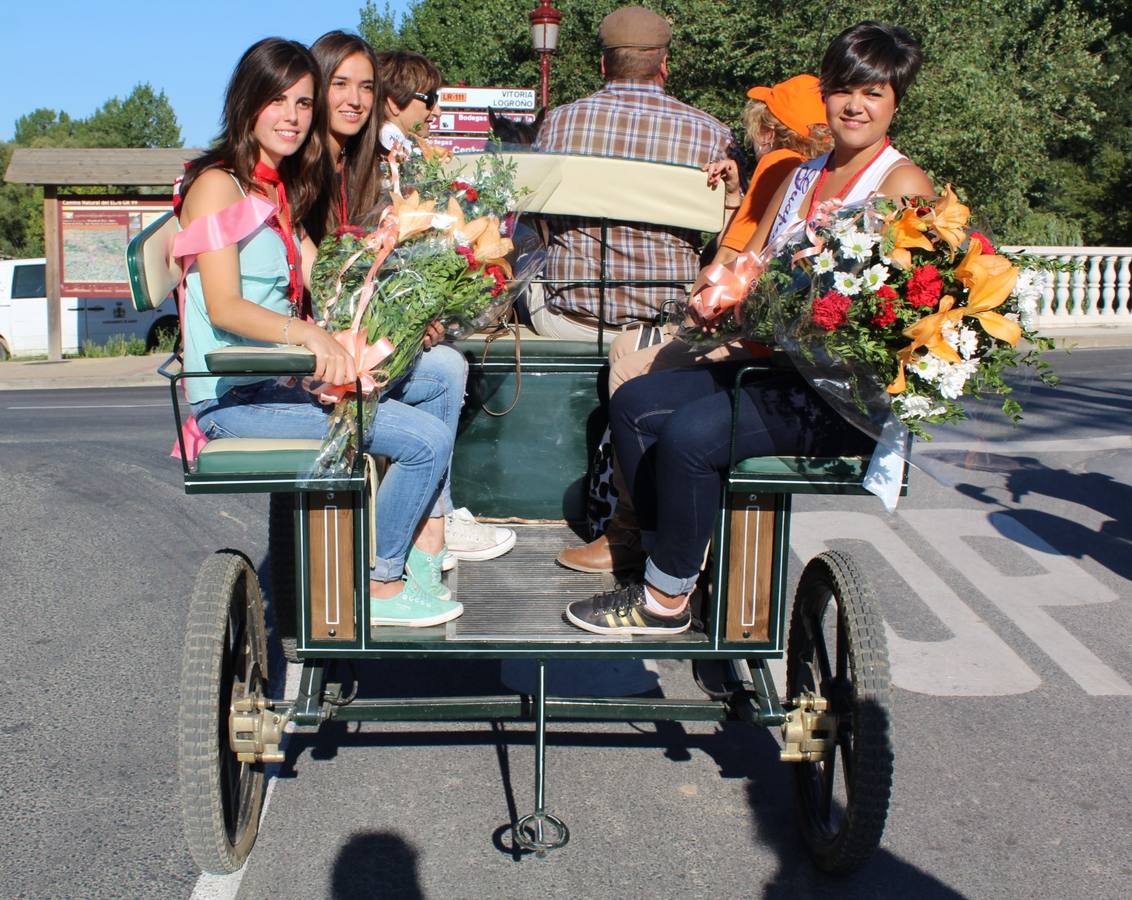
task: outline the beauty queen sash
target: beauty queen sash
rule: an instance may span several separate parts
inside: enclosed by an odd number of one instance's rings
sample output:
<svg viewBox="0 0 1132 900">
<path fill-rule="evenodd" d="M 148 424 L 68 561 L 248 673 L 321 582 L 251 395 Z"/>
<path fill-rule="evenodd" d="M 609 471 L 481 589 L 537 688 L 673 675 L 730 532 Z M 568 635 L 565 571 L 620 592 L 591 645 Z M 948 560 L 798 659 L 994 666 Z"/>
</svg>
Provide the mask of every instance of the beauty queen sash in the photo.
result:
<svg viewBox="0 0 1132 900">
<path fill-rule="evenodd" d="M 171 251 L 172 257 L 180 262 L 182 275 L 177 290 L 178 311 L 182 335 L 186 334 L 184 325 L 185 289 L 184 282 L 189 270 L 200 254 L 236 244 L 251 234 L 276 213 L 275 206 L 262 198 L 246 194 L 242 199 L 218 212 L 197 218 L 187 228 L 174 235 Z M 194 461 L 208 439 L 200 429 L 194 417 L 190 415 L 182 425 L 182 436 L 189 463 Z M 180 441 L 175 441 L 170 456 L 181 459 Z"/>
</svg>

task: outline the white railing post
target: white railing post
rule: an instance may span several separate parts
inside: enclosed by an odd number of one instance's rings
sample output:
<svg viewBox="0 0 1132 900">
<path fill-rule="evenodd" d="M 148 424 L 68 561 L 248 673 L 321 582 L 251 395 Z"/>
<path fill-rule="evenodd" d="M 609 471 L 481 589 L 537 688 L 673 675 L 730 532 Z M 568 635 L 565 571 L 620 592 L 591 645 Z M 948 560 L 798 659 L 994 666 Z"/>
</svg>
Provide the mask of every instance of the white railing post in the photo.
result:
<svg viewBox="0 0 1132 900">
<path fill-rule="evenodd" d="M 1039 328 L 1057 328 L 1079 326 L 1109 326 L 1132 327 L 1132 309 L 1129 304 L 1132 293 L 1132 247 L 1068 247 L 1052 246 L 1024 247 L 1003 247 L 1003 251 L 1049 257 L 1064 263 L 1074 263 L 1077 267 L 1073 272 L 1058 272 L 1049 282 L 1043 296 L 1037 323 Z"/>
</svg>

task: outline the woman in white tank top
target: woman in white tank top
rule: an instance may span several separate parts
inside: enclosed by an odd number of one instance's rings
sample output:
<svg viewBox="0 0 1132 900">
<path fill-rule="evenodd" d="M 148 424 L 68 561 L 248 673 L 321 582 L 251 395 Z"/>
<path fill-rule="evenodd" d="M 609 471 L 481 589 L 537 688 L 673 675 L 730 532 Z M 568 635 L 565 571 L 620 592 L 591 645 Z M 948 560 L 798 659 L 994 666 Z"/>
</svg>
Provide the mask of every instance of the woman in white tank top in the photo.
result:
<svg viewBox="0 0 1132 900">
<path fill-rule="evenodd" d="M 828 154 L 800 165 L 784 182 L 769 207 L 779 210 L 773 218 L 767 217 L 754 234 L 746 250 L 761 250 L 808 218 L 817 204 L 836 198 L 847 204 L 865 201 L 870 196 L 934 195 L 934 188 L 922 170 L 890 144 L 887 133 L 898 106 L 919 65 L 919 46 L 903 53 L 909 64 L 885 69 L 877 64 L 885 47 L 903 43 L 899 30 L 864 22 L 845 33 L 831 45 L 823 60 L 820 82 L 835 148 Z"/>
</svg>

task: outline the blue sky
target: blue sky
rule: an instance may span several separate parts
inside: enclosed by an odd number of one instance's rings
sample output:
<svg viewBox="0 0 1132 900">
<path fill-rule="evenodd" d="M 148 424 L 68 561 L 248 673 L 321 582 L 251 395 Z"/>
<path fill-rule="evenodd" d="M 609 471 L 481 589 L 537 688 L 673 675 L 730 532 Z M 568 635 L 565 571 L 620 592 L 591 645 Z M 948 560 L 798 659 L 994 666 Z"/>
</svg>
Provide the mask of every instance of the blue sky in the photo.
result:
<svg viewBox="0 0 1132 900">
<path fill-rule="evenodd" d="M 242 52 L 262 36 L 279 35 L 308 43 L 332 28 L 357 29 L 364 0 L 269 0 L 262 2 L 191 0 L 186 2 L 77 0 L 4 1 L 0 24 L 4 39 L 0 59 L 0 140 L 12 139 L 17 118 L 40 107 L 64 111 L 75 118 L 87 117 L 113 96 L 126 97 L 136 84 L 145 82 L 166 93 L 178 117 L 186 147 L 205 147 L 217 130 L 223 92 L 232 69 Z M 409 5 L 409 0 L 393 0 L 389 8 L 398 13 Z"/>
</svg>

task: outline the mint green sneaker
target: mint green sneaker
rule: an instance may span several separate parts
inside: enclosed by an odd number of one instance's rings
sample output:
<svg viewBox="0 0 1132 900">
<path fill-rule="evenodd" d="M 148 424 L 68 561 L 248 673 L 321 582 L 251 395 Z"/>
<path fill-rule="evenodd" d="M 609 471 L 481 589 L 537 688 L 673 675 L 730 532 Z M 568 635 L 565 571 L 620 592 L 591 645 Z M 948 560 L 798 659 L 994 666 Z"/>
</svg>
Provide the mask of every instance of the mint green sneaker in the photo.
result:
<svg viewBox="0 0 1132 900">
<path fill-rule="evenodd" d="M 463 612 L 463 604 L 429 595 L 418 582 L 410 578 L 406 580 L 400 593 L 389 599 L 370 598 L 370 626 L 380 626 L 425 627 L 439 625 L 459 617 Z"/>
<path fill-rule="evenodd" d="M 443 546 L 437 554 L 427 554 L 414 545 L 410 547 L 405 566 L 409 581 L 416 581 L 426 592 L 434 597 L 444 600 L 451 600 L 452 596 L 450 589 L 443 583 L 442 576 L 443 561 L 447 555 L 447 548 Z"/>
</svg>

